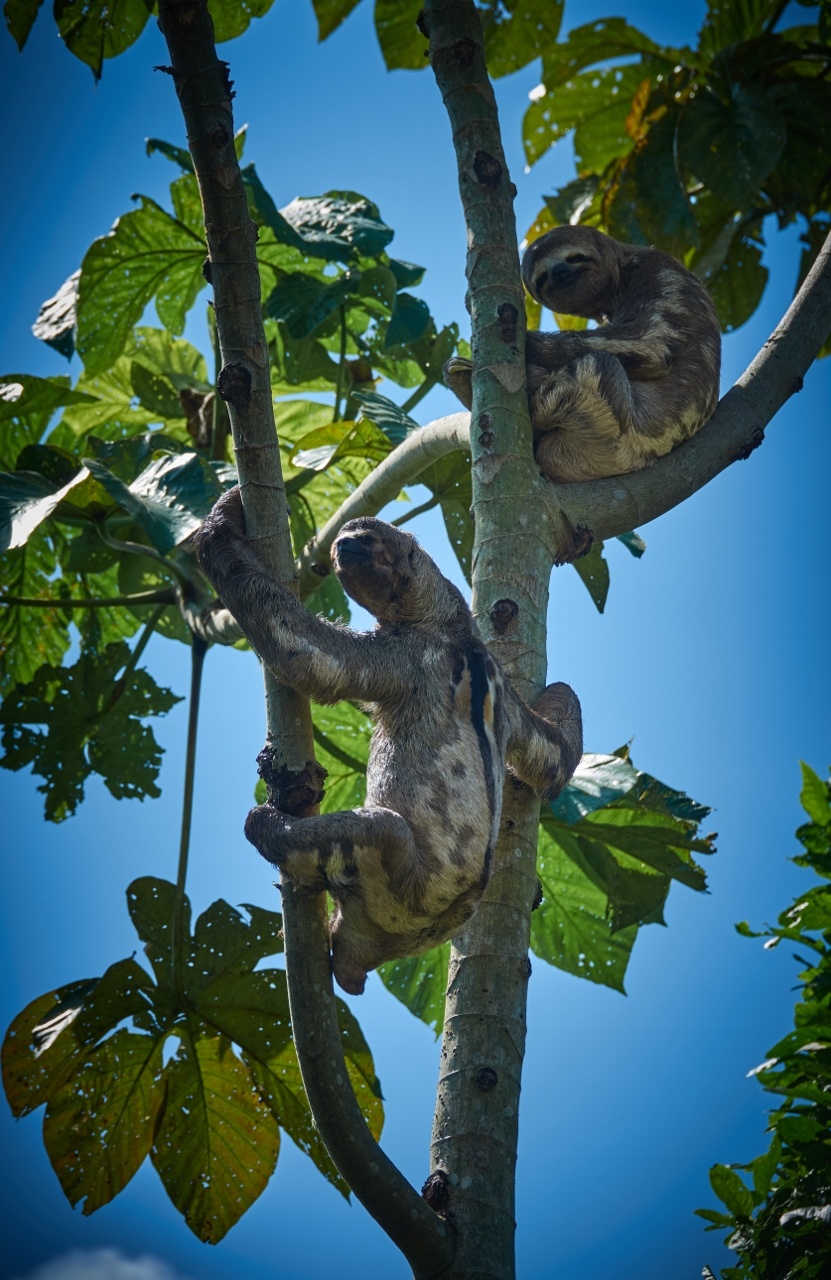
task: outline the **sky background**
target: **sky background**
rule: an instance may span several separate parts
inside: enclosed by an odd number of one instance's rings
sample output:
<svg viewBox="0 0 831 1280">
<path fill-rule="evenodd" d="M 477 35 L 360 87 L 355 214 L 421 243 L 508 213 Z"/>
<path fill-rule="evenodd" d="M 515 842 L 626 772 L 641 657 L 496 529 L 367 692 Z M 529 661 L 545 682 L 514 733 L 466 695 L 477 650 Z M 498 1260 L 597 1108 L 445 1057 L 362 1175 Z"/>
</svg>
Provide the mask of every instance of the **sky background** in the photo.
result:
<svg viewBox="0 0 831 1280">
<path fill-rule="evenodd" d="M 710 895 L 672 887 L 665 928 L 643 929 L 627 975 L 627 998 L 534 962 L 523 1089 L 517 1194 L 518 1274 L 525 1280 L 690 1280 L 731 1257 L 692 1211 L 715 1203 L 706 1175 L 714 1161 L 747 1161 L 765 1148 L 765 1095 L 745 1074 L 790 1027 L 797 967 L 789 953 L 737 937 L 734 922 L 773 920 L 808 880 L 786 860 L 796 852 L 800 757 L 823 775 L 830 758 L 827 585 L 830 372 L 828 364 L 811 369 L 803 391 L 778 414 L 761 449 L 643 532 L 648 553 L 637 562 L 617 543 L 609 548 L 612 583 L 605 615 L 599 616 L 572 568 L 556 569 L 551 586 L 549 678 L 569 680 L 583 702 L 587 750 L 610 751 L 632 738 L 635 764 L 712 807 L 720 852 L 709 863 Z M 236 124 L 250 123 L 246 152 L 278 204 L 344 187 L 366 194 L 397 233 L 391 251 L 428 269 L 419 292 L 440 324 L 463 323 L 465 238 L 448 125 L 431 73 L 385 72 L 366 3 L 321 47 L 309 0 L 277 0 L 271 13 L 224 49 L 236 87 Z M 4 141 L 5 197 L 0 206 L 0 373 L 65 373 L 67 363 L 30 334 L 37 311 L 139 191 L 165 203 L 174 167 L 143 152 L 147 135 L 185 143 L 173 86 L 152 68 L 168 58 L 153 22 L 137 45 L 105 68 L 101 84 L 61 46 L 50 15 L 42 12 L 23 54 L 0 32 L 0 79 L 9 127 Z M 274 1178 L 256 1205 L 215 1249 L 198 1243 L 173 1209 L 149 1163 L 115 1202 L 88 1219 L 71 1210 L 45 1158 L 38 1114 L 15 1125 L 2 1103 L 5 1189 L 0 1210 L 0 1279 L 38 1276 L 39 1280 L 315 1280 L 403 1280 L 410 1271 L 359 1205 L 348 1206 L 286 1139 Z M 123 892 L 138 874 L 175 878 L 186 712 L 184 701 L 152 728 L 166 749 L 159 801 L 115 801 L 93 780 L 78 815 L 58 828 L 45 824 L 32 776 L 0 771 L 0 826 L 6 881 L 0 937 L 3 1027 L 35 996 L 71 980 L 93 976 L 137 948 Z M 207 659 L 189 891 L 197 912 L 217 898 L 276 906 L 268 869 L 241 837 L 264 730 L 260 675 L 254 655 L 216 650 Z M 384 1148 L 418 1187 L 425 1177 L 439 1049 L 432 1034 L 374 980 L 353 1007 L 373 1050 L 386 1098 Z M 574 175 L 567 141 L 524 174 L 520 118 L 540 72 L 534 65 L 496 86 L 521 235 L 549 192 Z M 796 233 L 771 230 L 770 283 L 757 316 L 724 344 L 724 388 L 733 383 L 789 304 L 800 256 Z M 565 26 L 620 13 L 663 43 L 693 41 L 704 4 L 568 2 Z M 186 693 L 189 657 L 183 646 L 155 637 L 143 660 L 160 683 Z M 449 576 L 461 580 L 439 518 L 432 512 L 412 527 Z M 418 408 L 421 422 L 456 408 L 448 392 L 436 391 Z"/>
</svg>

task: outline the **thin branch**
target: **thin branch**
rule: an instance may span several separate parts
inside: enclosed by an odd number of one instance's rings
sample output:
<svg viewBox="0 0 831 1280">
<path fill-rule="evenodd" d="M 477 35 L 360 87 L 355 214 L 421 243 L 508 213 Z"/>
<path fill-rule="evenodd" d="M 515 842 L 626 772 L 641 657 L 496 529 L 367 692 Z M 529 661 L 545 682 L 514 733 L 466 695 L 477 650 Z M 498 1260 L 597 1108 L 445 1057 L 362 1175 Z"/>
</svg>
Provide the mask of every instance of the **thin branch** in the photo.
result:
<svg viewBox="0 0 831 1280">
<path fill-rule="evenodd" d="M 171 587 L 123 596 L 106 598 L 54 597 L 50 598 L 36 597 L 4 596 L 0 597 L 0 605 L 17 606 L 21 607 L 79 609 L 121 607 L 133 607 L 143 605 L 159 604 L 174 605 L 178 602 L 175 589 Z"/>
<path fill-rule="evenodd" d="M 192 820 L 198 724 L 204 663 L 208 644 L 196 634 L 191 635 L 191 678 L 188 711 L 188 724 L 179 854 L 171 931 L 171 951 L 173 962 L 174 981 L 181 1004 L 186 1007 L 183 995 L 183 963 L 181 930 Z"/>
<path fill-rule="evenodd" d="M 185 119 L 189 144 L 204 209 L 209 258 L 205 271 L 214 289 L 214 310 L 222 365 L 216 385 L 228 408 L 239 472 L 248 537 L 257 542 L 258 552 L 284 585 L 295 586 L 295 570 L 288 525 L 288 514 L 273 412 L 267 347 L 260 308 L 260 286 L 255 247 L 256 237 L 233 145 L 233 124 L 228 66 L 217 59 L 211 20 L 204 0 L 159 0 L 159 23 L 168 45 L 172 66 L 164 69 L 172 75 Z M 331 980 L 325 898 L 298 896 L 285 884 L 283 895 L 283 919 L 288 987 L 294 1039 L 303 1078 L 316 1123 L 334 1161 L 360 1200 L 409 1260 L 418 1275 L 433 1274 L 453 1251 L 449 1229 L 382 1153 L 370 1133 L 350 1085 L 343 1055 Z M 300 816 L 313 812 L 320 797 L 321 771 L 315 762 L 309 701 L 279 685 L 266 673 L 267 746 L 262 755 L 270 796 L 283 809 Z"/>
</svg>

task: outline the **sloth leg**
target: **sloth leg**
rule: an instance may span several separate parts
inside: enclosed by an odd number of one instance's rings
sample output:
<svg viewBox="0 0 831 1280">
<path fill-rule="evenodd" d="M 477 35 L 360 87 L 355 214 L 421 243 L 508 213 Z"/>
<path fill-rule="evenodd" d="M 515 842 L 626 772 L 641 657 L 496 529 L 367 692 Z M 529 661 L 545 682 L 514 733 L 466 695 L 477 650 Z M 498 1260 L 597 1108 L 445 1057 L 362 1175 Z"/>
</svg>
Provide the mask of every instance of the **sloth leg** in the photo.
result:
<svg viewBox="0 0 831 1280">
<path fill-rule="evenodd" d="M 537 463 L 545 474 L 558 481 L 576 481 L 615 474 L 632 469 L 624 439 L 637 429 L 637 408 L 630 383 L 619 360 L 609 353 L 598 352 L 584 355 L 548 378 L 529 398 Z"/>
<path fill-rule="evenodd" d="M 364 882 L 381 874 L 394 893 L 397 884 L 404 881 L 417 859 L 412 833 L 406 821 L 392 810 L 381 808 L 345 811 L 304 818 L 291 817 L 268 804 L 252 809 L 245 822 L 245 835 L 266 859 L 284 871 L 295 887 L 308 892 L 320 892 L 327 888 L 334 893 L 357 888 L 359 878 Z"/>
</svg>

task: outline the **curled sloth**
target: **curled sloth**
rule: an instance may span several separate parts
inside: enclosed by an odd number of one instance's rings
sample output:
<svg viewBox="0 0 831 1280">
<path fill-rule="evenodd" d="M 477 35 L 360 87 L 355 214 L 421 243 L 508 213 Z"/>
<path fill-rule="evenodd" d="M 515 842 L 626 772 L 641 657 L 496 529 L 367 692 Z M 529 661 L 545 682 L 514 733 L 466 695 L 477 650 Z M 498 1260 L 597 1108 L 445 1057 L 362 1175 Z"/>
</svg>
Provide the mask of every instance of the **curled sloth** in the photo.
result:
<svg viewBox="0 0 831 1280">
<path fill-rule="evenodd" d="M 336 905 L 329 926 L 334 976 L 346 992 L 361 994 L 368 970 L 389 959 L 418 954 L 447 939 L 471 916 L 487 884 L 500 817 L 506 753 L 514 774 L 535 790 L 554 798 L 568 781 L 582 754 L 580 703 L 567 684 L 549 684 L 532 709 L 523 702 L 481 640 L 464 599 L 410 534 L 371 517 L 346 523 L 331 549 L 335 572 L 348 595 L 378 618 L 374 632 L 360 633 L 312 615 L 263 566 L 253 545 L 245 540 L 240 490 L 232 490 L 217 503 L 198 536 L 199 557 L 210 579 L 256 651 L 280 681 L 324 704 L 352 698 L 366 707 L 375 723 L 368 763 L 365 808 L 296 819 L 267 804 L 251 810 L 246 823 L 246 837 L 303 892 L 329 891 Z"/>
<path fill-rule="evenodd" d="M 721 343 L 719 322 L 712 300 L 701 282 L 675 259 L 660 250 L 625 244 L 592 228 L 565 226 L 547 232 L 527 247 L 522 264 L 523 281 L 534 299 L 553 311 L 597 321 L 597 328 L 583 331 L 528 332 L 526 346 L 527 381 L 536 460 L 541 470 L 555 481 L 579 481 L 640 470 L 697 432 L 711 417 L 718 400 Z M 456 357 L 445 365 L 445 382 L 470 409 L 472 363 Z"/>
</svg>

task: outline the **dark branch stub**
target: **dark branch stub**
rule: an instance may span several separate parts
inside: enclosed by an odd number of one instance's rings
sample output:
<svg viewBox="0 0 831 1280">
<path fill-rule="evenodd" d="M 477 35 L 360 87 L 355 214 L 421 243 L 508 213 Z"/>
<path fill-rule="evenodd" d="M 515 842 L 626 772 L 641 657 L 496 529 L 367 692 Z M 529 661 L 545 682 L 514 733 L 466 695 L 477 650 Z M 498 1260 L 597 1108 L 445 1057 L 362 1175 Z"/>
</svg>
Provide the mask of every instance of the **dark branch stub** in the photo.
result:
<svg viewBox="0 0 831 1280">
<path fill-rule="evenodd" d="M 519 608 L 515 601 L 505 598 L 495 602 L 490 611 L 489 615 L 495 634 L 502 636 L 511 631 L 516 631 L 518 626 Z"/>
<path fill-rule="evenodd" d="M 498 1074 L 494 1068 L 486 1066 L 479 1069 L 475 1077 L 475 1081 L 478 1088 L 483 1092 L 489 1092 L 496 1088 L 498 1081 Z"/>
<path fill-rule="evenodd" d="M 245 410 L 250 406 L 252 380 L 250 371 L 243 364 L 229 363 L 222 367 L 217 380 L 217 389 L 221 398 L 239 410 Z"/>
<path fill-rule="evenodd" d="M 422 1188 L 421 1195 L 430 1208 L 437 1214 L 446 1218 L 450 1213 L 450 1184 L 448 1175 L 444 1169 L 438 1169 L 429 1175 Z"/>
<path fill-rule="evenodd" d="M 478 183 L 489 192 L 495 192 L 500 184 L 503 172 L 501 164 L 491 155 L 487 152 L 481 150 L 476 152 L 473 163 L 473 169 Z"/>
<path fill-rule="evenodd" d="M 323 784 L 328 772 L 315 761 L 308 761 L 304 769 L 297 771 L 275 761 L 276 749 L 271 742 L 267 742 L 256 758 L 259 776 L 265 781 L 269 803 L 282 812 L 298 817 L 309 816 L 324 797 Z"/>
<path fill-rule="evenodd" d="M 518 315 L 517 308 L 509 303 L 503 303 L 499 306 L 497 314 L 500 339 L 507 344 L 514 344 L 517 340 L 517 325 Z"/>
</svg>

